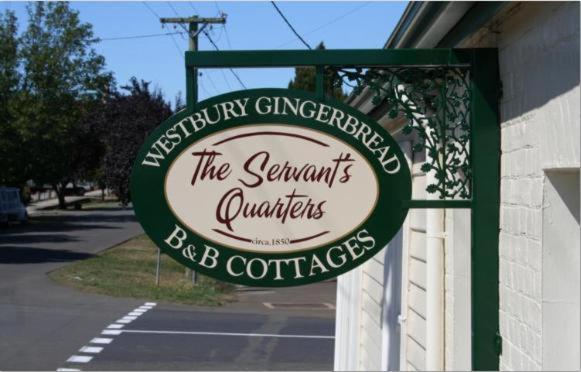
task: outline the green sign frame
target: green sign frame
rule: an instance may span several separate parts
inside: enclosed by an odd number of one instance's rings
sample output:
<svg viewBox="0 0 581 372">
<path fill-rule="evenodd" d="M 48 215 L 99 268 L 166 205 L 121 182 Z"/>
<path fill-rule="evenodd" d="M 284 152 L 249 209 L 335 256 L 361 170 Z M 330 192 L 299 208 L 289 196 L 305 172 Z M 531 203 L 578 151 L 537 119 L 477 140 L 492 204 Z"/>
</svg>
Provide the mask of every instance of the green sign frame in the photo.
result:
<svg viewBox="0 0 581 372">
<path fill-rule="evenodd" d="M 348 271 L 368 260 L 385 247 L 404 222 L 408 209 L 402 206 L 402 201 L 411 199 L 411 174 L 405 157 L 395 140 L 378 124 L 355 109 L 339 101 L 328 99 L 322 101 L 312 93 L 282 89 L 252 89 L 213 97 L 174 115 L 159 126 L 146 140 L 136 159 L 131 180 L 131 193 L 136 215 L 147 233 L 162 251 L 184 265 L 211 277 L 239 284 L 264 287 L 301 285 L 329 279 Z M 209 238 L 190 225 L 186 224 L 170 203 L 167 178 L 173 164 L 184 153 L 193 170 L 197 160 L 190 155 L 194 148 L 224 152 L 224 145 L 206 148 L 206 144 L 196 147 L 203 139 L 239 129 L 244 130 L 247 136 L 249 130 L 258 126 L 281 127 L 296 130 L 303 128 L 318 136 L 334 138 L 359 154 L 372 169 L 377 185 L 376 200 L 364 219 L 358 222 L 354 229 L 343 232 L 335 239 L 301 249 L 288 252 L 250 250 L 242 248 L 241 238 L 230 232 L 213 229 L 227 236 L 220 241 Z M 229 102 L 245 102 L 244 110 L 230 112 L 230 117 L 211 125 L 194 120 L 211 108 L 219 109 Z M 299 110 L 265 109 L 264 103 L 267 98 L 280 101 L 283 97 L 304 107 L 319 107 L 318 111 Z M 195 211 L 204 221 L 211 220 L 217 226 L 224 227 L 217 220 L 218 209 Z M 311 186 L 291 181 L 283 191 L 289 194 L 294 187 L 301 194 Z M 177 204 L 188 205 L 187 209 L 197 209 L 191 199 L 182 197 Z M 211 193 L 227 180 L 214 179 L 210 188 Z M 191 176 L 181 179 L 187 190 L 193 190 L 195 186 L 188 183 Z M 330 121 L 332 110 L 346 119 Z M 373 135 L 364 135 L 356 129 L 364 126 L 367 131 L 373 131 Z M 246 189 L 239 178 L 234 183 L 238 190 Z M 281 231 L 259 232 L 266 235 L 272 234 L 280 236 Z M 180 132 L 182 127 L 182 138 L 177 142 L 175 135 Z M 292 235 L 284 245 L 293 246 Z M 240 147 L 233 147 L 237 153 L 245 150 Z M 364 166 L 353 160 L 353 167 Z M 334 185 L 325 194 L 334 193 Z M 343 218 L 348 216 L 334 216 L 330 219 Z M 358 195 L 346 195 L 356 200 Z M 183 125 L 193 125 L 185 130 Z M 170 150 L 165 154 L 160 149 Z M 356 120 L 360 126 L 355 128 Z"/>
<path fill-rule="evenodd" d="M 439 48 L 435 49 L 393 49 L 317 50 L 203 51 L 185 52 L 186 82 L 186 101 L 188 109 L 193 109 L 197 102 L 197 68 L 290 68 L 300 66 L 313 66 L 317 70 L 316 95 L 325 100 L 324 68 L 355 68 L 376 67 L 388 68 L 399 67 L 431 67 L 454 68 L 459 66 L 468 69 L 470 76 L 470 100 L 469 107 L 471 128 L 470 137 L 470 161 L 472 173 L 471 187 L 472 191 L 470 199 L 456 200 L 403 200 L 404 208 L 456 208 L 469 209 L 471 213 L 471 270 L 472 370 L 499 370 L 499 356 L 502 351 L 502 340 L 499 333 L 499 226 L 500 186 L 500 127 L 499 104 L 501 86 L 499 77 L 498 50 L 494 48 L 462 49 Z"/>
</svg>

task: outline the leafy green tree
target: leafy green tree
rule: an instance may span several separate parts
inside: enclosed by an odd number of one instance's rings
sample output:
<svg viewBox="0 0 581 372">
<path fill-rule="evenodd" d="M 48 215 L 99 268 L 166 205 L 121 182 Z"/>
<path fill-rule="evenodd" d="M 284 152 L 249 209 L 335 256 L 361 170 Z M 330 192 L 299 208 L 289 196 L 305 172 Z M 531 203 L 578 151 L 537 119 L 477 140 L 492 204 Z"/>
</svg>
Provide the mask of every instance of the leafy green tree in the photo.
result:
<svg viewBox="0 0 581 372">
<path fill-rule="evenodd" d="M 28 6 L 28 26 L 20 40 L 20 55 L 22 59 L 23 81 L 17 104 L 17 129 L 26 152 L 30 177 L 37 183 L 49 183 L 58 195 L 60 209 L 65 207 L 64 190 L 67 184 L 73 180 L 78 171 L 78 165 L 83 163 L 79 158 L 84 152 L 78 150 L 79 124 L 83 119 L 87 105 L 106 96 L 112 84 L 112 75 L 104 71 L 105 61 L 93 48 L 93 44 L 98 40 L 94 38 L 91 25 L 80 21 L 78 13 L 65 2 L 38 2 Z"/>
<path fill-rule="evenodd" d="M 295 77 L 289 82 L 288 87 L 290 89 L 297 89 L 315 92 L 316 88 L 316 69 L 313 67 L 295 67 Z M 336 80 L 332 71 L 327 71 L 325 74 L 325 91 L 326 95 L 342 100 L 346 98 L 346 96 L 340 87 L 336 87 L 334 83 Z M 325 49 L 324 43 L 322 41 L 315 49 Z"/>
<path fill-rule="evenodd" d="M 4 14 L 0 14 L 0 165 L 0 185 L 22 185 L 26 179 L 26 168 L 23 161 L 24 157 L 19 155 L 23 151 L 19 145 L 21 141 L 15 128 L 15 119 L 13 107 L 15 99 L 19 89 L 20 78 L 19 67 L 17 29 L 17 19 L 13 12 L 5 10 Z"/>
<path fill-rule="evenodd" d="M 142 81 L 132 78 L 128 86 L 121 87 L 129 94 L 117 94 L 109 99 L 101 124 L 107 128 L 104 138 L 106 149 L 104 160 L 104 172 L 107 184 L 123 204 L 127 204 L 131 199 L 129 191 L 129 180 L 134 161 L 140 148 L 149 134 L 164 120 L 172 114 L 170 104 L 164 100 L 162 93 L 158 90 L 150 91 L 148 82 Z"/>
</svg>

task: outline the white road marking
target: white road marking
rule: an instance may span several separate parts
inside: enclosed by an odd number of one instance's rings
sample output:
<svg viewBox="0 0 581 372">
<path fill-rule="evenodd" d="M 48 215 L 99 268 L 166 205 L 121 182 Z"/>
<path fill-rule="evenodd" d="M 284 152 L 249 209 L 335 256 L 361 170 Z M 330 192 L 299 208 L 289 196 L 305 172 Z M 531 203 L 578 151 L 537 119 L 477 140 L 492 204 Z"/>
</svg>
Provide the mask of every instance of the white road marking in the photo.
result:
<svg viewBox="0 0 581 372">
<path fill-rule="evenodd" d="M 93 357 L 91 356 L 78 355 L 74 355 L 67 359 L 67 362 L 78 363 L 87 363 L 92 360 Z"/>
<path fill-rule="evenodd" d="M 271 303 L 267 302 L 263 302 L 263 305 L 268 308 L 270 309 L 274 309 L 274 307 Z"/>
<path fill-rule="evenodd" d="M 108 325 L 101 333 L 103 335 L 120 335 L 122 332 L 121 328 L 123 328 L 124 324 L 128 324 L 155 306 L 157 304 L 153 302 L 146 302 L 145 304 L 131 311 L 127 315 L 113 323 Z M 93 356 L 81 355 L 73 355 L 68 358 L 66 362 L 73 363 L 89 363 L 93 358 Z M 78 351 L 82 353 L 95 354 L 100 353 L 103 349 L 103 347 L 97 346 L 83 346 Z M 106 338 L 98 337 L 92 339 L 89 343 L 104 345 L 110 344 L 113 340 L 112 338 Z M 56 371 L 79 371 L 79 369 L 64 368 L 60 368 Z"/>
<path fill-rule="evenodd" d="M 102 335 L 120 335 L 122 331 L 123 330 L 121 330 L 106 329 L 101 332 Z"/>
<path fill-rule="evenodd" d="M 71 372 L 80 371 L 80 369 L 64 368 L 59 368 L 55 371 L 60 372 L 66 372 L 70 371 Z"/>
<path fill-rule="evenodd" d="M 109 344 L 114 340 L 111 338 L 93 338 L 90 342 L 90 343 L 99 344 Z"/>
<path fill-rule="evenodd" d="M 83 346 L 79 351 L 79 352 L 90 353 L 100 353 L 103 349 L 103 347 L 91 346 Z"/>
<path fill-rule="evenodd" d="M 167 331 L 145 330 L 122 330 L 119 332 L 126 333 L 151 334 L 159 334 L 192 335 L 221 336 L 229 336 L 252 337 L 262 337 L 285 338 L 295 338 L 318 339 L 334 339 L 334 336 L 318 335 L 301 335 L 279 334 L 269 334 L 247 333 L 214 332 L 207 332 L 185 331 Z"/>
</svg>

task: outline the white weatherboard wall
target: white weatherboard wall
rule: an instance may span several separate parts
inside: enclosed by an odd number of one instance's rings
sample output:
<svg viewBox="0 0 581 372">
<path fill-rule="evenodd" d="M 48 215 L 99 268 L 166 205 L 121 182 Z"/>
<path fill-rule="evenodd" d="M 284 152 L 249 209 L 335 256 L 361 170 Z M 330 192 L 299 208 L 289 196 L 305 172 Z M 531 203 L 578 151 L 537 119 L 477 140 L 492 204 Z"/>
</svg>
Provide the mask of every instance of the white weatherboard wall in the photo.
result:
<svg viewBox="0 0 581 372">
<path fill-rule="evenodd" d="M 405 269 L 407 281 L 402 282 L 404 297 L 402 309 L 402 319 L 405 325 L 401 340 L 402 346 L 402 352 L 400 360 L 400 368 L 404 370 L 425 370 L 426 360 L 426 252 L 426 209 L 413 209 L 409 211 L 406 227 L 409 238 L 406 251 Z M 414 162 L 412 169 L 412 199 L 426 199 L 426 176 L 420 169 L 424 159 Z"/>
<path fill-rule="evenodd" d="M 539 3 L 511 3 L 489 23 L 460 43 L 457 47 L 498 47 L 502 95 L 500 104 L 501 116 L 501 195 L 499 237 L 499 253 L 500 331 L 502 338 L 501 370 L 579 370 L 579 295 L 580 289 L 579 194 L 580 139 L 579 42 L 579 2 Z M 470 370 L 470 257 L 469 212 L 457 210 L 445 210 L 445 296 L 444 365 L 447 370 Z M 423 369 L 425 365 L 425 338 L 426 332 L 425 305 L 425 211 L 412 209 L 403 227 L 402 266 L 400 369 Z M 337 327 L 348 319 L 355 319 L 353 337 L 337 352 L 352 354 L 352 364 L 335 364 L 349 370 L 385 369 L 384 359 L 387 352 L 385 340 L 378 338 L 378 328 L 386 329 L 389 325 L 381 318 L 382 304 L 379 298 L 382 256 L 357 269 L 360 281 L 354 284 L 344 277 L 339 280 L 340 287 L 347 287 L 359 294 L 360 302 L 338 307 Z M 424 176 L 416 168 L 420 161 L 414 161 L 414 197 L 425 198 Z M 371 102 L 353 102 L 363 112 L 371 111 Z"/>
<path fill-rule="evenodd" d="M 426 338 L 427 334 L 426 307 L 426 276 L 427 272 L 426 209 L 411 209 L 399 234 L 390 242 L 388 247 L 360 267 L 338 278 L 335 357 L 335 370 L 424 370 L 426 366 Z M 468 210 L 445 210 L 445 230 L 445 269 L 443 277 L 445 289 L 443 309 L 445 320 L 443 339 L 448 346 L 445 350 L 445 368 L 455 370 L 470 369 L 470 215 Z M 410 138 L 394 135 L 408 159 L 412 176 L 412 199 L 426 199 L 426 175 L 420 168 L 426 157 L 422 154 L 411 154 L 413 143 Z M 365 112 L 369 105 L 365 104 L 358 108 Z M 379 122 L 385 125 L 387 120 L 384 116 Z"/>
<path fill-rule="evenodd" d="M 501 162 L 500 281 L 500 330 L 503 341 L 500 369 L 504 370 L 579 369 L 579 170 L 580 114 L 579 75 L 579 2 L 549 3 L 516 3 L 485 30 L 476 34 L 461 45 L 465 47 L 497 47 L 499 51 L 499 62 L 503 94 L 501 102 L 501 131 L 502 153 Z M 555 188 L 554 182 L 562 184 Z"/>
<path fill-rule="evenodd" d="M 411 209 L 401 230 L 388 247 L 357 269 L 340 277 L 338 281 L 337 300 L 335 370 L 426 370 L 426 333 L 427 329 L 426 314 L 426 209 Z M 444 275 L 445 293 L 444 307 L 445 325 L 445 368 L 452 370 L 465 370 L 470 368 L 470 212 L 461 210 L 446 210 L 445 269 Z M 426 176 L 420 169 L 424 157 L 414 159 L 412 168 L 412 199 L 426 199 Z M 411 148 L 410 142 L 402 142 L 402 148 Z"/>
</svg>

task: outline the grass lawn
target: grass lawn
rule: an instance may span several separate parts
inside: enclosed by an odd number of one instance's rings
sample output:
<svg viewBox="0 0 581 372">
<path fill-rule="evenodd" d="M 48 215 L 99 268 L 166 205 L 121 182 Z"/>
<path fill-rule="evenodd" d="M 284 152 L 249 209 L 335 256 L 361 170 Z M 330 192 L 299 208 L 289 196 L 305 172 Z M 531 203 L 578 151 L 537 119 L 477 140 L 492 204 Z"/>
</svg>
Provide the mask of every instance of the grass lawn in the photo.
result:
<svg viewBox="0 0 581 372">
<path fill-rule="evenodd" d="M 49 276 L 58 283 L 76 288 L 83 291 L 108 295 L 118 297 L 128 297 L 185 304 L 212 306 L 217 306 L 233 299 L 232 286 L 198 274 L 198 282 L 195 286 L 191 283 L 191 279 L 185 277 L 184 267 L 162 253 L 159 287 L 155 283 L 157 248 L 147 236 L 141 235 L 113 248 L 107 250 L 97 256 L 71 264 L 50 273 Z"/>
</svg>

